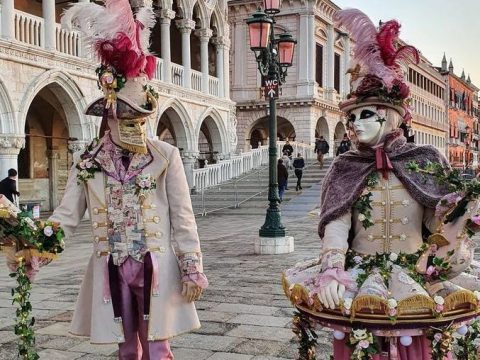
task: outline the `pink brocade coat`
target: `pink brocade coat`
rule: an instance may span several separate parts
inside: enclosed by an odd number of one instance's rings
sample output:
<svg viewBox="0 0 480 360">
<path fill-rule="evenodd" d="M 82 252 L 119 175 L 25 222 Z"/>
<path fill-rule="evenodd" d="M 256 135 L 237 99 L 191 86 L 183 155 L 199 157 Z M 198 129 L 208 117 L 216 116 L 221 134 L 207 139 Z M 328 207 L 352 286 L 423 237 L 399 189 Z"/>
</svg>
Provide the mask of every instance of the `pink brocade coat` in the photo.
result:
<svg viewBox="0 0 480 360">
<path fill-rule="evenodd" d="M 177 148 L 157 140 L 148 140 L 147 144 L 153 159 L 140 173 L 152 175 L 156 180 L 156 189 L 147 195 L 141 210 L 146 233 L 150 234 L 147 238 L 147 246 L 156 257 L 158 265 L 158 273 L 159 295 L 151 297 L 148 341 L 163 340 L 200 327 L 199 320 L 193 303 L 188 303 L 181 294 L 182 285 L 177 256 L 186 253 L 200 253 L 200 245 L 183 165 Z M 114 321 L 112 302 L 104 303 L 105 265 L 109 248 L 107 237 L 107 221 L 105 193 L 105 180 L 106 174 L 102 171 L 95 173 L 95 177 L 84 184 L 77 185 L 78 170 L 73 165 L 64 196 L 60 205 L 49 219 L 60 223 L 68 237 L 73 235 L 88 208 L 93 234 L 92 238 L 93 250 L 80 291 L 70 330 L 73 335 L 89 336 L 92 343 L 118 343 L 124 341 L 122 324 Z M 177 254 L 172 246 L 176 244 Z"/>
</svg>

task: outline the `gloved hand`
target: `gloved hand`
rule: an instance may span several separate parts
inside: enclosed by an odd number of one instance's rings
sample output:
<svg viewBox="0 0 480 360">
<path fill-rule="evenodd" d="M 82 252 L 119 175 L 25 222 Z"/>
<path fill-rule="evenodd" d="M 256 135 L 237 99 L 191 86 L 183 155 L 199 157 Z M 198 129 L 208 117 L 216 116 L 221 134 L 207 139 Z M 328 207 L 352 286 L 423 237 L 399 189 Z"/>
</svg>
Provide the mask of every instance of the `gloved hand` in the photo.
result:
<svg viewBox="0 0 480 360">
<path fill-rule="evenodd" d="M 321 288 L 319 294 L 319 298 L 321 302 L 326 308 L 333 309 L 340 304 L 340 299 L 342 299 L 345 292 L 345 286 L 341 284 L 336 280 L 332 280 L 329 284 Z"/>
<path fill-rule="evenodd" d="M 198 286 L 195 282 L 191 281 L 184 281 L 183 284 L 182 296 L 184 296 L 188 302 L 190 302 L 195 301 L 199 299 L 203 291 L 201 287 Z"/>
</svg>

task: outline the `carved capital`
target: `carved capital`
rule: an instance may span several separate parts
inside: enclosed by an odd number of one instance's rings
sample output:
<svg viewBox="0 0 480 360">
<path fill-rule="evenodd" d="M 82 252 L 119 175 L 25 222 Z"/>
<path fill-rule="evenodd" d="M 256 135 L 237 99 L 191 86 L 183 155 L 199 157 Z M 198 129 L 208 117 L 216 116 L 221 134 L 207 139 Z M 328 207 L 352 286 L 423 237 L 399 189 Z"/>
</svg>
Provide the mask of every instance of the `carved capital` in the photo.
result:
<svg viewBox="0 0 480 360">
<path fill-rule="evenodd" d="M 25 146 L 25 137 L 22 135 L 17 135 L 13 134 L 11 135 L 1 135 L 0 138 L 0 151 L 3 153 L 14 153 L 18 154 L 21 148 L 22 150 Z"/>
<path fill-rule="evenodd" d="M 70 153 L 75 153 L 81 151 L 85 149 L 88 143 L 87 141 L 81 140 L 77 140 L 75 141 L 69 141 L 68 144 L 68 149 Z"/>
<path fill-rule="evenodd" d="M 170 25 L 171 19 L 172 21 L 175 17 L 175 11 L 168 9 L 163 9 L 159 11 L 158 10 L 157 15 L 161 18 L 161 22 L 164 23 L 164 21 L 169 23 Z"/>
<path fill-rule="evenodd" d="M 210 29 L 205 28 L 203 29 L 199 29 L 194 32 L 195 35 L 203 42 L 208 42 L 212 36 L 213 35 L 213 31 Z"/>
<path fill-rule="evenodd" d="M 195 28 L 195 21 L 188 19 L 180 19 L 182 20 L 178 20 L 175 22 L 177 27 L 182 34 L 186 34 L 184 33 L 190 34 Z"/>
<path fill-rule="evenodd" d="M 212 40 L 213 44 L 218 48 L 216 49 L 225 49 L 230 48 L 230 41 L 228 37 L 222 36 L 218 36 L 213 39 Z"/>
</svg>

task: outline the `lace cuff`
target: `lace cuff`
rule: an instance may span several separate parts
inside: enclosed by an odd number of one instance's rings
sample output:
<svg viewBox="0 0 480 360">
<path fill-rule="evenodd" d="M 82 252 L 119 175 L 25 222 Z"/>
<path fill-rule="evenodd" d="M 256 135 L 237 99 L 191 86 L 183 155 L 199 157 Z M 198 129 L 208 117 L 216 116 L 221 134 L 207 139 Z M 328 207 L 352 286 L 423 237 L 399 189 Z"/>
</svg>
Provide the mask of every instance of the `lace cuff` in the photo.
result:
<svg viewBox="0 0 480 360">
<path fill-rule="evenodd" d="M 202 258 L 200 253 L 187 253 L 179 256 L 179 261 L 180 269 L 182 277 L 182 282 L 191 281 L 193 282 L 203 289 L 208 286 L 208 281 L 206 277 L 203 273 L 203 269 Z"/>
<path fill-rule="evenodd" d="M 322 271 L 333 268 L 344 270 L 345 262 L 345 254 L 343 250 L 339 249 L 330 249 L 323 253 L 321 257 L 321 263 L 320 261 Z"/>
</svg>

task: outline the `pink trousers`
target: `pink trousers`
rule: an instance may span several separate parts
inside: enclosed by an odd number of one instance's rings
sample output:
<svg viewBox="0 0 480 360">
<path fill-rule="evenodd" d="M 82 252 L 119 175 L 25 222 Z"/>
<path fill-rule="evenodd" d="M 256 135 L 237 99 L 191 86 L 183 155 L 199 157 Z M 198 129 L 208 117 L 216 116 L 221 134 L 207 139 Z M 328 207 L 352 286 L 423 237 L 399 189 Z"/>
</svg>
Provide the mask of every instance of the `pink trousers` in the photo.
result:
<svg viewBox="0 0 480 360">
<path fill-rule="evenodd" d="M 431 360 L 430 341 L 424 336 L 415 336 L 411 345 L 406 347 L 398 343 L 396 348 L 397 350 L 395 354 L 381 354 L 373 356 L 373 360 Z M 338 340 L 334 339 L 334 360 L 350 360 L 351 350 L 345 343 L 345 340 Z M 451 354 L 449 354 L 444 360 L 452 360 Z"/>
<path fill-rule="evenodd" d="M 143 312 L 144 300 L 144 269 L 143 264 L 132 259 L 128 258 L 118 269 L 119 286 L 121 294 L 121 310 L 124 330 L 125 342 L 119 344 L 119 360 L 170 360 L 174 359 L 173 354 L 170 349 L 168 340 L 162 341 L 147 341 L 148 337 L 148 320 L 144 320 Z"/>
</svg>

